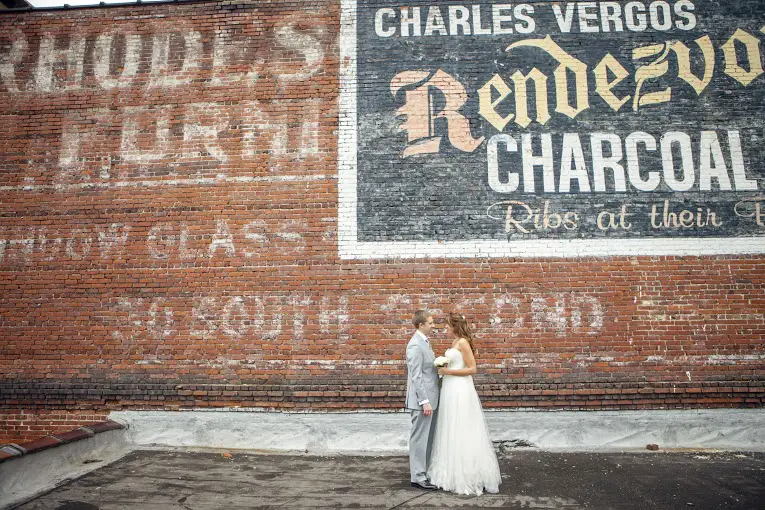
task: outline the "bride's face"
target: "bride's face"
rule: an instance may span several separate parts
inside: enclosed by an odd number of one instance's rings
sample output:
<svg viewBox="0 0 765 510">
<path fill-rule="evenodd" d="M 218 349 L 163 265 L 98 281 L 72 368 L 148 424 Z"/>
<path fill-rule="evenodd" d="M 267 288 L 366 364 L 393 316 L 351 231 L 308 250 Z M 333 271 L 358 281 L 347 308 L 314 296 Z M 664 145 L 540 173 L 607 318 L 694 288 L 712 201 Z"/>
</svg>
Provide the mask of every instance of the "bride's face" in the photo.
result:
<svg viewBox="0 0 765 510">
<path fill-rule="evenodd" d="M 447 323 L 446 328 L 448 333 L 448 337 L 451 338 L 456 338 L 456 335 L 452 326 Z"/>
</svg>

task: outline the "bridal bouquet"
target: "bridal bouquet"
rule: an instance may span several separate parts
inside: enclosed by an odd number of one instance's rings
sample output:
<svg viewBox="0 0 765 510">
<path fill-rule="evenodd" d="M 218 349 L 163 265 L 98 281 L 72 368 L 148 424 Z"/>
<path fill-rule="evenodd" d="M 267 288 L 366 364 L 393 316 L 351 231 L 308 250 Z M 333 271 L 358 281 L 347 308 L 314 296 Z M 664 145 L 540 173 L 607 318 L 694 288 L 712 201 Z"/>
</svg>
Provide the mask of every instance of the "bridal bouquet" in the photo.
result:
<svg viewBox="0 0 765 510">
<path fill-rule="evenodd" d="M 450 360 L 448 357 L 442 356 L 438 356 L 434 361 L 434 366 L 437 368 L 445 367 L 449 364 Z M 439 388 L 441 385 L 443 376 L 439 374 Z"/>
<path fill-rule="evenodd" d="M 449 357 L 443 356 L 438 356 L 434 361 L 434 366 L 438 368 L 440 368 L 448 365 L 450 361 Z"/>
</svg>

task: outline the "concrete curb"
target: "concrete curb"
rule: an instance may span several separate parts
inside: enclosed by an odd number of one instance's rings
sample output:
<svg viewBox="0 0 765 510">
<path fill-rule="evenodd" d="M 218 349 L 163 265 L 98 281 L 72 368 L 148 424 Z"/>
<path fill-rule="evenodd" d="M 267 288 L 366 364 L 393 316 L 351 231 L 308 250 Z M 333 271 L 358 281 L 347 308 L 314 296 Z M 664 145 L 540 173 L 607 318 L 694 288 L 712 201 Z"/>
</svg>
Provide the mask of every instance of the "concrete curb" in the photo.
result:
<svg viewBox="0 0 765 510">
<path fill-rule="evenodd" d="M 112 413 L 110 417 L 129 424 L 128 439 L 137 448 L 156 448 L 169 447 L 242 449 L 275 452 L 299 452 L 317 454 L 405 454 L 408 446 L 409 418 L 407 413 L 278 413 L 239 409 L 207 411 L 121 411 Z M 593 411 L 489 411 L 485 413 L 492 440 L 508 445 L 530 445 L 541 450 L 604 451 L 644 450 L 649 443 L 658 444 L 661 448 L 716 449 L 732 449 L 744 451 L 765 451 L 765 409 L 717 409 L 711 410 Z"/>
<path fill-rule="evenodd" d="M 0 446 L 0 463 L 28 454 L 34 454 L 50 448 L 54 448 L 64 444 L 82 440 L 92 437 L 97 434 L 111 430 L 127 428 L 128 425 L 112 420 L 102 422 L 80 427 L 64 433 L 60 433 L 44 436 L 20 445 L 11 443 Z"/>
<path fill-rule="evenodd" d="M 62 484 L 115 461 L 134 450 L 127 440 L 126 430 L 122 428 L 110 428 L 101 426 L 104 430 L 80 440 L 66 443 L 61 441 L 43 449 L 37 449 L 35 453 L 16 456 L 0 464 L 0 510 L 8 509 L 29 500 Z"/>
</svg>

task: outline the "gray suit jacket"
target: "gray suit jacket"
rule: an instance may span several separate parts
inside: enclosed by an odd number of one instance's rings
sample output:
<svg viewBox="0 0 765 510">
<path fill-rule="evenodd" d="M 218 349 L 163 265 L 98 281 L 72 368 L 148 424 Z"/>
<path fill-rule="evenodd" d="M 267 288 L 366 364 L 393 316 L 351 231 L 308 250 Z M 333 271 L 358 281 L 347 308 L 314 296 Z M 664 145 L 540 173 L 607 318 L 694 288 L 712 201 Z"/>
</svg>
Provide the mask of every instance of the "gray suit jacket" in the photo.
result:
<svg viewBox="0 0 765 510">
<path fill-rule="evenodd" d="M 422 406 L 418 402 L 428 399 L 433 409 L 437 409 L 439 396 L 438 377 L 437 369 L 433 365 L 435 357 L 431 347 L 420 335 L 415 333 L 407 345 L 406 357 L 407 363 L 407 382 L 406 409 L 422 410 Z"/>
</svg>

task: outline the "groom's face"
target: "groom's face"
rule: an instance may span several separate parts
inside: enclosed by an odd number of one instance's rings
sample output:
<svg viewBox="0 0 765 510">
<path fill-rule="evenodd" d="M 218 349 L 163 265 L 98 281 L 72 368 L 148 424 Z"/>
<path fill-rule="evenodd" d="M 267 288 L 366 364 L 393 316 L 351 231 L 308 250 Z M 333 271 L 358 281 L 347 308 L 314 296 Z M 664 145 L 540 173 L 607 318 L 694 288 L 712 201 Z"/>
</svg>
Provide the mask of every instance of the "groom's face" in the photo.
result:
<svg viewBox="0 0 765 510">
<path fill-rule="evenodd" d="M 419 329 L 424 335 L 428 337 L 432 336 L 433 330 L 434 320 L 432 316 L 428 316 L 425 322 L 420 325 Z"/>
</svg>

